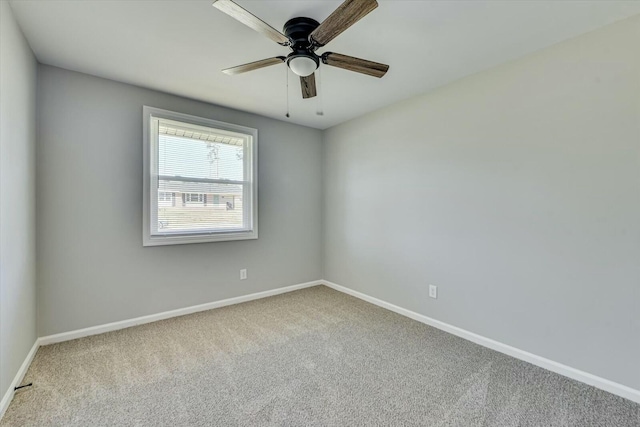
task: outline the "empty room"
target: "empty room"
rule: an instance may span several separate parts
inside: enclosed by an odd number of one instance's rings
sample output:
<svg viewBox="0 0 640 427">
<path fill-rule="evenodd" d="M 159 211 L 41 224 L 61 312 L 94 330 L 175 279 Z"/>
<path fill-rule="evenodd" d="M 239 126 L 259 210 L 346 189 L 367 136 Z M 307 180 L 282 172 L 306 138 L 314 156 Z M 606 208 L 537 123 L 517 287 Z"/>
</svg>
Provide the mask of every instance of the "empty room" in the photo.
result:
<svg viewBox="0 0 640 427">
<path fill-rule="evenodd" d="M 0 0 L 0 426 L 281 426 L 640 427 L 640 0 Z"/>
</svg>

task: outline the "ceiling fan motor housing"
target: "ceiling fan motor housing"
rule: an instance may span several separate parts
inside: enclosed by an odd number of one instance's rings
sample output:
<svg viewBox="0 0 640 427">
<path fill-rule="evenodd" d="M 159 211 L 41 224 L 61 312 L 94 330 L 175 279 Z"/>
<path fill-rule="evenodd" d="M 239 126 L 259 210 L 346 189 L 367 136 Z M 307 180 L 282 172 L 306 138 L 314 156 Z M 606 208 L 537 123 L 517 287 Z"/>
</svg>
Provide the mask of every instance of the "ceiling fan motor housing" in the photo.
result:
<svg viewBox="0 0 640 427">
<path fill-rule="evenodd" d="M 305 17 L 297 17 L 286 22 L 283 29 L 285 34 L 291 41 L 291 47 L 292 51 L 287 57 L 287 64 L 291 67 L 290 62 L 292 59 L 301 57 L 310 59 L 314 61 L 316 65 L 316 69 L 319 65 L 320 59 L 314 52 L 316 48 L 311 41 L 309 36 L 319 25 L 319 23 L 313 19 Z"/>
<path fill-rule="evenodd" d="M 292 49 L 307 49 L 312 48 L 312 44 L 309 39 L 309 35 L 320 25 L 316 20 L 305 17 L 296 17 L 298 18 L 293 18 L 286 22 L 283 29 L 284 33 L 292 42 Z"/>
</svg>

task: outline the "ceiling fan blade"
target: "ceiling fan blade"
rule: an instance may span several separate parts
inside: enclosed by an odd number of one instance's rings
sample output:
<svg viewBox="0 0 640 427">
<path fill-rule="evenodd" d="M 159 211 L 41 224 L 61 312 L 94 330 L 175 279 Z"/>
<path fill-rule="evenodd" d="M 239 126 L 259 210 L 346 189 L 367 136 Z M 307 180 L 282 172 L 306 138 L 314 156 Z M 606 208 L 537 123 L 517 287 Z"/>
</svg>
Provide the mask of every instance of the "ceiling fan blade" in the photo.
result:
<svg viewBox="0 0 640 427">
<path fill-rule="evenodd" d="M 324 46 L 340 34 L 376 8 L 378 4 L 376 0 L 345 0 L 339 7 L 316 28 L 310 35 L 311 40 L 318 46 Z"/>
<path fill-rule="evenodd" d="M 302 90 L 302 95 L 304 99 L 315 97 L 317 94 L 316 89 L 316 85 L 315 74 L 312 74 L 306 77 L 300 77 L 301 88 Z"/>
<path fill-rule="evenodd" d="M 380 78 L 384 76 L 389 69 L 388 65 L 341 54 L 330 52 L 328 52 L 322 55 L 322 62 L 325 64 L 368 75 Z"/>
<path fill-rule="evenodd" d="M 284 62 L 286 58 L 281 56 L 278 57 L 270 58 L 249 63 L 226 69 L 222 70 L 223 73 L 230 75 L 234 75 L 239 74 L 274 65 L 280 64 Z"/>
<path fill-rule="evenodd" d="M 243 8 L 235 3 L 231 0 L 214 0 L 213 6 L 249 27 L 278 43 L 285 46 L 290 44 L 290 40 L 283 34 Z"/>
</svg>

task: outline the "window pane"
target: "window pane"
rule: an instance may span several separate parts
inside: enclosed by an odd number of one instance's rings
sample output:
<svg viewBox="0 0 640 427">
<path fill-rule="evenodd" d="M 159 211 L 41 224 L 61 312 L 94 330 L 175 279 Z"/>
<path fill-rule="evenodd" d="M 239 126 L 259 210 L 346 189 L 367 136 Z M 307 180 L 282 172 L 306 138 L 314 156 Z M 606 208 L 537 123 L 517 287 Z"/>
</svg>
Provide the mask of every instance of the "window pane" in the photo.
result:
<svg viewBox="0 0 640 427">
<path fill-rule="evenodd" d="M 164 126 L 161 121 L 160 126 L 158 153 L 158 167 L 159 175 L 168 176 L 176 176 L 192 178 L 219 179 L 244 181 L 244 139 L 215 134 L 212 128 L 210 133 L 189 131 Z"/>
<path fill-rule="evenodd" d="M 247 228 L 243 220 L 243 185 L 159 180 L 158 194 L 166 193 L 174 194 L 173 203 L 158 203 L 158 215 L 157 234 L 202 232 L 203 231 L 221 231 L 233 229 L 243 229 Z"/>
</svg>

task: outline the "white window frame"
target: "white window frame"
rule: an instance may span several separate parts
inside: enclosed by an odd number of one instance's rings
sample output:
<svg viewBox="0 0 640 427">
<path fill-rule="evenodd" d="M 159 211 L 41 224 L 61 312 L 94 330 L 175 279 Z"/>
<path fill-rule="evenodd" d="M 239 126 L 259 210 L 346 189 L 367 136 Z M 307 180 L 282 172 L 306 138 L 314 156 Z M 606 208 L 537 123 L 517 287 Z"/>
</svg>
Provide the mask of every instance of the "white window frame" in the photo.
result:
<svg viewBox="0 0 640 427">
<path fill-rule="evenodd" d="M 257 151 L 258 133 L 256 129 L 147 106 L 143 107 L 143 246 L 151 246 L 198 243 L 258 239 L 258 212 Z M 222 133 L 245 139 L 243 155 L 245 175 L 245 179 L 242 183 L 243 191 L 243 201 L 248 201 L 250 206 L 243 208 L 243 222 L 248 227 L 241 229 L 183 233 L 170 232 L 162 233 L 158 227 L 157 213 L 158 199 L 158 191 L 149 191 L 158 186 L 158 172 L 157 168 L 158 158 L 158 135 L 157 122 L 151 118 L 170 120 L 195 126 L 202 126 L 218 130 Z M 232 184 L 237 182 L 226 180 L 210 180 L 225 184 Z M 155 205 L 157 209 L 150 209 Z"/>
</svg>

